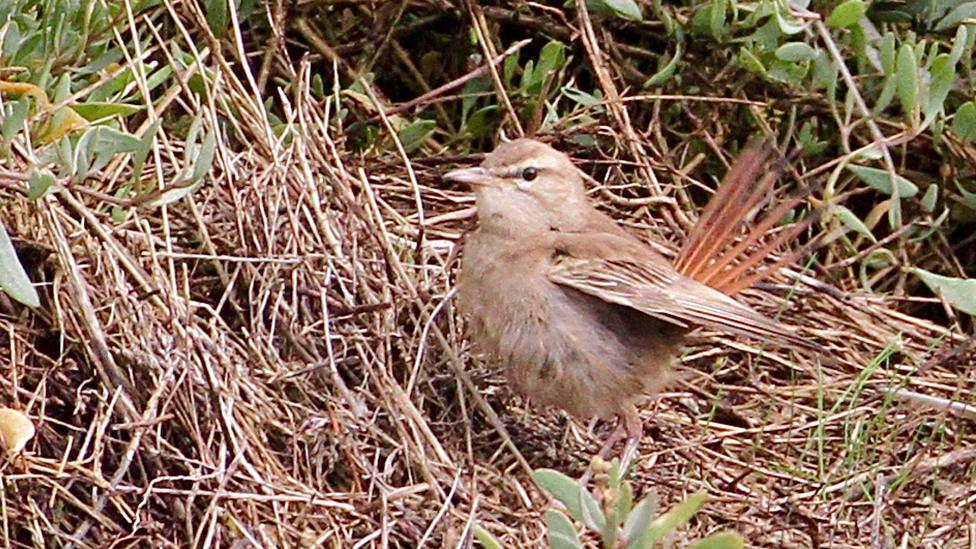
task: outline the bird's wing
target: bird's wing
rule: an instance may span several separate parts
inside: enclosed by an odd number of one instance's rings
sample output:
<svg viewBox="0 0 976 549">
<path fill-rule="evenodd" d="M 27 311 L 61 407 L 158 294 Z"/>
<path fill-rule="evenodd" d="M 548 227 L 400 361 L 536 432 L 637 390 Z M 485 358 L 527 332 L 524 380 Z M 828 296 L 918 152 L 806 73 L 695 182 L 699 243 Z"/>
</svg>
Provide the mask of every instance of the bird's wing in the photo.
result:
<svg viewBox="0 0 976 549">
<path fill-rule="evenodd" d="M 793 344 L 807 344 L 788 328 L 714 289 L 679 274 L 665 258 L 634 242 L 611 235 L 590 235 L 565 236 L 557 243 L 548 272 L 548 278 L 553 282 L 615 304 L 626 306 L 648 315 L 680 326 L 699 325 L 735 334 Z"/>
</svg>

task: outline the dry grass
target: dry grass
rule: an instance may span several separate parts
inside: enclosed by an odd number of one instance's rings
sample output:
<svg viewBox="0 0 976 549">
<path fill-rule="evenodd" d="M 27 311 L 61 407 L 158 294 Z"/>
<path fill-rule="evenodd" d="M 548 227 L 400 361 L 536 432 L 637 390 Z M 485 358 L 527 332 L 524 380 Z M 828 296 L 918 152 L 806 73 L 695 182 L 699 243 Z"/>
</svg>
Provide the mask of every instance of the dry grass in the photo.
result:
<svg viewBox="0 0 976 549">
<path fill-rule="evenodd" d="M 260 66 L 248 75 L 231 47 L 200 56 L 210 72 L 211 102 L 177 85 L 159 114 L 204 112 L 207 130 L 221 132 L 212 177 L 191 197 L 161 209 L 134 208 L 120 224 L 100 198 L 71 186 L 33 203 L 2 187 L 0 219 L 10 230 L 34 281 L 42 284 L 43 307 L 31 312 L 0 295 L 0 403 L 26 411 L 39 428 L 26 453 L 0 463 L 3 545 L 17 547 L 255 546 L 272 547 L 458 546 L 465 545 L 476 522 L 514 548 L 544 544 L 541 512 L 548 504 L 525 470 L 548 466 L 579 477 L 609 426 L 600 424 L 594 433 L 556 411 L 538 409 L 509 394 L 499 372 L 470 355 L 450 298 L 458 243 L 473 219 L 471 198 L 439 180 L 449 151 L 433 140 L 409 156 L 398 153 L 387 131 L 378 146 L 360 154 L 334 116 L 341 107 L 371 116 L 392 107 L 380 93 L 315 99 L 309 88 L 313 69 L 272 49 L 265 67 L 295 84 L 274 92 Z M 972 377 L 976 356 L 959 333 L 909 315 L 904 300 L 859 291 L 855 268 L 828 269 L 843 258 L 827 247 L 817 258 L 817 286 L 783 280 L 746 298 L 773 315 L 784 302 L 783 316 L 824 346 L 819 358 L 737 341 L 707 340 L 687 353 L 675 388 L 645 409 L 646 431 L 632 477 L 639 494 L 655 490 L 668 505 L 694 491 L 707 490 L 711 501 L 682 536 L 734 528 L 756 547 L 971 547 L 976 541 L 976 442 Z M 674 247 L 700 207 L 680 188 L 719 164 L 699 158 L 689 142 L 636 129 L 624 107 L 617 103 L 586 133 L 602 136 L 606 156 L 598 159 L 561 136 L 549 136 L 615 181 L 656 181 L 654 185 L 603 185 L 593 193 L 617 218 Z M 150 185 L 173 178 L 182 146 L 176 134 L 158 141 L 143 176 Z M 707 104 L 714 117 L 703 122 L 694 135 L 724 154 L 731 131 L 717 113 L 744 106 L 733 101 Z M 5 182 L 39 162 L 21 140 L 1 168 Z M 585 35 L 585 60 L 597 72 L 605 97 L 615 97 L 614 76 Z M 202 18 L 190 11 L 161 13 L 205 36 Z M 261 103 L 276 94 L 284 127 L 273 127 Z M 109 175 L 85 188 L 112 192 Z M 659 192 L 673 201 L 640 200 Z M 505 425 L 500 433 L 488 405 Z M 801 176 L 819 167 L 800 165 Z M 653 111 L 674 103 L 659 99 Z"/>
</svg>

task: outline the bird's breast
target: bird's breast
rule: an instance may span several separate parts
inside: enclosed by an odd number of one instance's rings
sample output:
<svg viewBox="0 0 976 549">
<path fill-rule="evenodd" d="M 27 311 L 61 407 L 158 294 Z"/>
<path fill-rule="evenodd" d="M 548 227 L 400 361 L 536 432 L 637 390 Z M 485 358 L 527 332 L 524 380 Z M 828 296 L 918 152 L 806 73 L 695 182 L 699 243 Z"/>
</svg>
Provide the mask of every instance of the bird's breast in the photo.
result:
<svg viewBox="0 0 976 549">
<path fill-rule="evenodd" d="M 466 240 L 458 282 L 459 309 L 468 321 L 468 334 L 478 350 L 494 358 L 504 366 L 509 381 L 517 391 L 542 404 L 557 406 L 579 416 L 610 416 L 640 395 L 661 387 L 664 372 L 674 359 L 681 338 L 663 323 L 631 309 L 610 304 L 553 283 L 547 277 L 548 262 L 552 256 L 543 245 L 521 247 L 509 244 L 493 235 L 475 231 Z"/>
</svg>

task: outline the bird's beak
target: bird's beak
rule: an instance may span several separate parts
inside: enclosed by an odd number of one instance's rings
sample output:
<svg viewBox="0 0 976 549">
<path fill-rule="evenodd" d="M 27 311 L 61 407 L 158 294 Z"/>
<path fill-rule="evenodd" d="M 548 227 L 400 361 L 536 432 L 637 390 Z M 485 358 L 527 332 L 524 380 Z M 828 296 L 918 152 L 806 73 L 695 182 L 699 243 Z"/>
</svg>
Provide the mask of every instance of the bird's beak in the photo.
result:
<svg viewBox="0 0 976 549">
<path fill-rule="evenodd" d="M 457 169 L 444 174 L 444 179 L 455 182 L 476 186 L 493 186 L 495 176 L 488 170 L 480 166 Z"/>
</svg>

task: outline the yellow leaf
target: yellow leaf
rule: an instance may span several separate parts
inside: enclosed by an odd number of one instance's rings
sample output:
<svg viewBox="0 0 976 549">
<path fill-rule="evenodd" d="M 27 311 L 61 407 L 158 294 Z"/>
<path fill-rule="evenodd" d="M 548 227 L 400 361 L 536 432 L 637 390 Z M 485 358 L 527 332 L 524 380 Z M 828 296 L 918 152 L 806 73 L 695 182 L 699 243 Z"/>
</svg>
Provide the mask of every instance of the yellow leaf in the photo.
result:
<svg viewBox="0 0 976 549">
<path fill-rule="evenodd" d="M 27 416 L 21 412 L 10 408 L 0 408 L 0 442 L 5 448 L 8 454 L 15 454 L 21 451 L 29 440 L 35 435 L 35 428 L 33 424 Z"/>
</svg>

